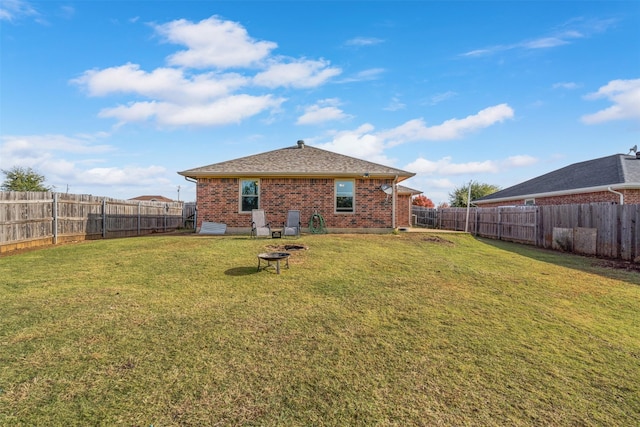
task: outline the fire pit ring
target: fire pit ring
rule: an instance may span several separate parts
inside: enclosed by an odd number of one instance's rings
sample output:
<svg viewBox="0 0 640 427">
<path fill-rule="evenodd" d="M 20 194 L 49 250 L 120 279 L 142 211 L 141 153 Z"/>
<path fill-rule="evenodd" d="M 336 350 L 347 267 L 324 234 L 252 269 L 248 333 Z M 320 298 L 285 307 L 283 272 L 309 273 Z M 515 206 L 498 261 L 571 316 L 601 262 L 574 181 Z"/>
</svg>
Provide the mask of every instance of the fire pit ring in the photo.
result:
<svg viewBox="0 0 640 427">
<path fill-rule="evenodd" d="M 265 269 L 270 266 L 271 266 L 271 262 L 275 262 L 276 273 L 280 275 L 280 261 L 285 259 L 285 265 L 288 270 L 289 266 L 289 262 L 288 261 L 291 254 L 287 252 L 270 252 L 266 253 L 261 253 L 257 255 L 259 263 L 258 266 L 258 271 L 260 271 L 261 267 L 261 261 L 266 261 L 267 265 L 262 268 Z"/>
</svg>

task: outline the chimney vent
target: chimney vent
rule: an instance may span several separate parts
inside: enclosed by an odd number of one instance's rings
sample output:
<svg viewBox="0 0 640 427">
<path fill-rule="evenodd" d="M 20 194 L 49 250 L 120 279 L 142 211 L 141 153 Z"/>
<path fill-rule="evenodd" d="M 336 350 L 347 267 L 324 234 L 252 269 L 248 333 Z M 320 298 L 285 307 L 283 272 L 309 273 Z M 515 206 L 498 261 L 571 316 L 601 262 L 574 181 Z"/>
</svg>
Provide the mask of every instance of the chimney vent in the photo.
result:
<svg viewBox="0 0 640 427">
<path fill-rule="evenodd" d="M 304 144 L 304 140 L 298 140 L 297 142 L 298 148 L 304 148 L 305 142 Z"/>
</svg>

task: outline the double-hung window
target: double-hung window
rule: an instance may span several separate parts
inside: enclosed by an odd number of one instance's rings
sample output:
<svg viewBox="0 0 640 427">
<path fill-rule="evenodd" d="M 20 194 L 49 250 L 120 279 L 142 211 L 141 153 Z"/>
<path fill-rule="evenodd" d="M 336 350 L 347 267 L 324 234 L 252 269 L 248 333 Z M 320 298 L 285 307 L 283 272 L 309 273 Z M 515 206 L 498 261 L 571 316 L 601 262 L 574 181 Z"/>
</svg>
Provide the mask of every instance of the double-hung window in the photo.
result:
<svg viewBox="0 0 640 427">
<path fill-rule="evenodd" d="M 240 179 L 240 212 L 250 212 L 254 209 L 259 209 L 259 180 L 255 179 Z"/>
<path fill-rule="evenodd" d="M 353 180 L 335 180 L 335 211 L 338 213 L 353 213 L 355 205 L 354 182 Z"/>
</svg>

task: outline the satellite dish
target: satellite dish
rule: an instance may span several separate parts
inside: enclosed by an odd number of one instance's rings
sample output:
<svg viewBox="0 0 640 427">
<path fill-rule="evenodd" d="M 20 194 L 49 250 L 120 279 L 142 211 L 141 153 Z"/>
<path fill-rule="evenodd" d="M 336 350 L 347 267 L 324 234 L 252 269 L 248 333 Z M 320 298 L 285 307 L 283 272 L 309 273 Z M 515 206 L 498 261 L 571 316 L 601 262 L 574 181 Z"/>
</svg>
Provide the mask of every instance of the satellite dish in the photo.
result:
<svg viewBox="0 0 640 427">
<path fill-rule="evenodd" d="M 631 154 L 631 152 L 638 154 L 636 153 L 638 152 L 637 145 L 634 145 L 634 146 L 630 148 L 629 154 Z"/>
<path fill-rule="evenodd" d="M 380 188 L 386 195 L 385 201 L 386 203 L 389 199 L 389 196 L 393 194 L 393 187 L 387 184 L 383 184 Z"/>
<path fill-rule="evenodd" d="M 387 184 L 382 184 L 380 188 L 385 194 L 390 195 L 393 193 L 393 187 Z"/>
</svg>

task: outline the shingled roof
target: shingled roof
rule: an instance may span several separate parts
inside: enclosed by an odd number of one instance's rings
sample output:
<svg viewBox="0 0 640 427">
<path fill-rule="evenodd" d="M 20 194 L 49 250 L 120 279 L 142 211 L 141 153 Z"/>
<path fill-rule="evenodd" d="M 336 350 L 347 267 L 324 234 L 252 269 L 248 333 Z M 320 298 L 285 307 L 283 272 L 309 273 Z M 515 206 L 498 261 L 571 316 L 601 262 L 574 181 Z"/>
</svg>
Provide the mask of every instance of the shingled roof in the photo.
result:
<svg viewBox="0 0 640 427">
<path fill-rule="evenodd" d="M 183 171 L 178 173 L 186 177 L 195 178 L 246 177 L 360 177 L 367 176 L 373 178 L 393 178 L 398 177 L 398 182 L 416 175 L 414 173 L 374 163 L 348 156 L 309 146 L 300 141 L 297 145 L 200 167 Z"/>
<path fill-rule="evenodd" d="M 403 195 L 412 195 L 410 196 L 422 194 L 423 192 L 419 190 L 414 189 L 401 185 L 397 185 L 396 188 L 397 193 Z"/>
<path fill-rule="evenodd" d="M 476 200 L 474 203 L 489 202 L 548 196 L 556 194 L 575 194 L 584 192 L 605 191 L 609 186 L 614 189 L 629 188 L 640 188 L 640 159 L 629 155 L 618 154 L 577 163 L 565 167 L 548 173 Z"/>
</svg>

